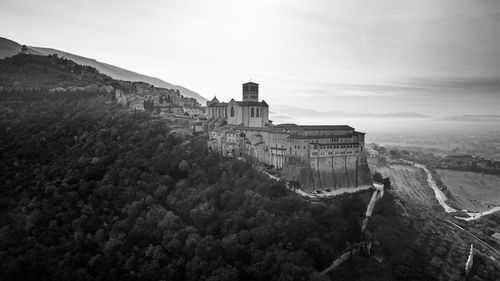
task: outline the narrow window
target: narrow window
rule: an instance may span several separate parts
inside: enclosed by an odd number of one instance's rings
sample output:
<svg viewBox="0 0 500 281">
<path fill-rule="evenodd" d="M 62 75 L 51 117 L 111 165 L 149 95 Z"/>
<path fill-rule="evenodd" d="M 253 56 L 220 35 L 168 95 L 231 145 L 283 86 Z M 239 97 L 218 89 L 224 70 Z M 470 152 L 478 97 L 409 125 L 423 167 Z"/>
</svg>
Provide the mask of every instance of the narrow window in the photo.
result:
<svg viewBox="0 0 500 281">
<path fill-rule="evenodd" d="M 251 111 L 251 117 L 254 117 L 254 109 L 252 106 Z"/>
<path fill-rule="evenodd" d="M 256 110 L 256 117 L 260 117 L 260 108 L 257 107 Z"/>
<path fill-rule="evenodd" d="M 234 117 L 234 109 L 235 108 L 231 107 L 230 112 L 230 116 L 233 117 Z"/>
</svg>

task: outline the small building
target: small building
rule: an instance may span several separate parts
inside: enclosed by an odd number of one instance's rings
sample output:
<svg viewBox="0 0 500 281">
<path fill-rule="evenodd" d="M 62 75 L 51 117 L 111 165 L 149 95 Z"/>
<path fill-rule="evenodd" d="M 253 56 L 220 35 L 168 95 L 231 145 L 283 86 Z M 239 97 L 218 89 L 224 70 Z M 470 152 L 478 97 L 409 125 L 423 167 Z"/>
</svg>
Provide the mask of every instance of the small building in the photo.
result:
<svg viewBox="0 0 500 281">
<path fill-rule="evenodd" d="M 499 244 L 500 242 L 500 233 L 497 232 L 492 235 L 490 236 L 493 238 L 497 239 Z"/>
<path fill-rule="evenodd" d="M 190 123 L 190 128 L 194 135 L 195 134 L 200 134 L 204 132 L 203 122 L 195 122 L 191 124 Z"/>
<path fill-rule="evenodd" d="M 183 107 L 173 104 L 155 104 L 155 107 L 158 113 L 169 114 L 179 115 L 183 115 L 184 113 Z"/>
<path fill-rule="evenodd" d="M 22 45 L 21 49 L 21 53 L 24 54 L 29 54 L 29 53 L 28 49 L 26 45 Z"/>
<path fill-rule="evenodd" d="M 203 108 L 199 107 L 193 107 L 183 106 L 183 110 L 185 114 L 186 113 L 190 116 L 195 117 L 204 116 L 205 114 L 205 112 Z"/>
<path fill-rule="evenodd" d="M 115 89 L 115 98 L 117 103 L 126 106 L 127 104 L 127 99 L 125 95 L 124 96 L 124 91 L 120 89 Z"/>
</svg>

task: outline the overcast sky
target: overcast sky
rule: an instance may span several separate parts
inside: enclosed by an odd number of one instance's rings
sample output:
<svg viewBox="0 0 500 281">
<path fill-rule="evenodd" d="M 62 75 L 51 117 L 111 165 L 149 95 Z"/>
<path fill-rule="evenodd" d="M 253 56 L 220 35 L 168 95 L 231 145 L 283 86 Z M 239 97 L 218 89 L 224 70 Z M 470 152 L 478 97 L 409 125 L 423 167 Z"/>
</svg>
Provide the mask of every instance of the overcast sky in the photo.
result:
<svg viewBox="0 0 500 281">
<path fill-rule="evenodd" d="M 251 79 L 261 85 L 261 98 L 271 104 L 280 104 L 321 110 L 364 111 L 375 113 L 410 111 L 433 115 L 462 114 L 500 114 L 500 1 L 466 0 L 420 0 L 278 1 L 205 1 L 201 0 L 157 1 L 34 0 L 12 1 L 0 0 L 0 35 L 22 44 L 53 48 L 88 57 L 187 87 L 210 99 L 215 95 L 221 100 L 241 99 L 241 84 Z"/>
</svg>

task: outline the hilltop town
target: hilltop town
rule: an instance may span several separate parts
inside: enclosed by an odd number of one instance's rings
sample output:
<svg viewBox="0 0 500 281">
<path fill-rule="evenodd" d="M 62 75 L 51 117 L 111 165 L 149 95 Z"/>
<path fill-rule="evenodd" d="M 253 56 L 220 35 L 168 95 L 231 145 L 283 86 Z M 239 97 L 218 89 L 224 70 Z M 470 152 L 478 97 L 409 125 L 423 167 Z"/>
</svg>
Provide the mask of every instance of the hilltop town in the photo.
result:
<svg viewBox="0 0 500 281">
<path fill-rule="evenodd" d="M 15 92 L 20 94 L 69 93 L 100 93 L 105 94 L 112 100 L 133 110 L 146 111 L 163 116 L 172 115 L 183 117 L 204 117 L 204 109 L 195 98 L 182 95 L 178 89 L 172 89 L 157 87 L 147 83 L 138 81 L 129 81 L 117 80 L 101 73 L 93 67 L 78 64 L 56 54 L 45 56 L 30 54 L 24 45 L 20 53 L 14 56 L 6 58 L 0 63 L 0 92 Z"/>
<path fill-rule="evenodd" d="M 178 92 L 172 90 L 153 87 L 145 83 L 132 83 L 134 91 L 130 93 L 124 93 L 120 90 L 116 90 L 116 101 L 135 110 L 143 110 L 171 118 L 190 116 L 190 130 L 184 133 L 203 135 L 208 139 L 208 148 L 226 157 L 249 157 L 261 164 L 278 170 L 283 177 L 291 181 L 298 182 L 303 189 L 310 190 L 333 189 L 344 187 L 356 187 L 369 184 L 371 180 L 370 173 L 364 151 L 365 134 L 347 125 L 319 125 L 273 124 L 269 117 L 269 106 L 265 100 L 259 101 L 259 85 L 251 81 L 242 85 L 242 100 L 237 102 L 234 98 L 227 102 L 221 102 L 215 97 L 203 107 L 194 99 L 180 96 Z"/>
<path fill-rule="evenodd" d="M 56 55 L 45 56 L 29 55 L 23 47 L 21 54 L 5 59 L 0 66 L 2 71 L 0 92 L 18 92 L 24 94 L 47 94 L 84 93 L 105 94 L 111 100 L 134 111 L 145 111 L 160 118 L 184 120 L 184 125 L 175 128 L 178 133 L 202 135 L 208 138 L 208 147 L 226 157 L 248 156 L 260 163 L 278 170 L 282 176 L 288 180 L 297 182 L 306 190 L 334 189 L 342 187 L 356 187 L 370 183 L 370 174 L 364 151 L 365 134 L 347 125 L 330 125 L 326 126 L 285 124 L 274 125 L 269 118 L 269 105 L 263 100 L 259 101 L 259 84 L 251 82 L 242 85 L 242 101 L 232 99 L 228 102 L 219 102 L 215 96 L 204 108 L 195 98 L 183 96 L 178 90 L 155 87 L 147 83 L 116 80 L 98 72 L 95 68 L 80 65 Z"/>
</svg>

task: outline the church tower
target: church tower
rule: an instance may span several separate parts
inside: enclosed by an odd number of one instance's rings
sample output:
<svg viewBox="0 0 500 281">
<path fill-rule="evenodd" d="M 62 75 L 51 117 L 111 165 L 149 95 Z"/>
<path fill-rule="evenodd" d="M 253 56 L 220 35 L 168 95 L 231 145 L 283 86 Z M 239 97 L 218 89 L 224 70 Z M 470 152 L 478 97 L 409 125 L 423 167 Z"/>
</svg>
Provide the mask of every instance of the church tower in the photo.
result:
<svg viewBox="0 0 500 281">
<path fill-rule="evenodd" d="M 244 84 L 243 85 L 243 101 L 253 101 L 258 102 L 259 100 L 258 94 L 259 96 L 258 90 L 259 84 L 251 82 L 249 82 Z"/>
</svg>

